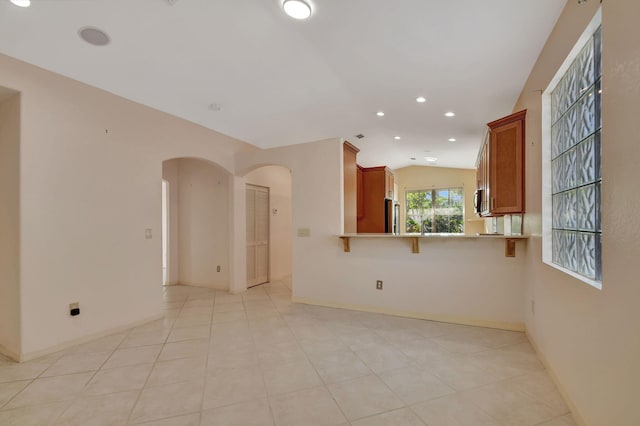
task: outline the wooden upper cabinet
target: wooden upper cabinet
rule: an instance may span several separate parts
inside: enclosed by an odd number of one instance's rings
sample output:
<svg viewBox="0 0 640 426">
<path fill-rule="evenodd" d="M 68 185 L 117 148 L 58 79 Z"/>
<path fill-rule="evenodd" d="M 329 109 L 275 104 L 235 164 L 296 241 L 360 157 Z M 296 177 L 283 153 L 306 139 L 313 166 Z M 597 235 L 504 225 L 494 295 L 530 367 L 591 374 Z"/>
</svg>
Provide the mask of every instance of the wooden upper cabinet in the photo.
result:
<svg viewBox="0 0 640 426">
<path fill-rule="evenodd" d="M 363 168 L 357 164 L 357 220 L 361 220 L 364 214 L 364 187 Z"/>
<path fill-rule="evenodd" d="M 389 211 L 387 200 L 393 198 L 393 193 L 394 179 L 392 171 L 383 165 L 382 167 L 360 168 L 362 187 L 362 192 L 359 190 L 358 196 L 362 203 L 362 210 L 358 212 L 357 229 L 357 233 L 379 233 L 392 232 L 389 227 L 389 219 L 393 213 Z"/>
<path fill-rule="evenodd" d="M 343 147 L 343 170 L 344 174 L 343 178 L 344 192 L 344 233 L 357 233 L 358 203 L 358 177 L 357 154 L 360 150 L 348 142 L 344 142 Z"/>
<path fill-rule="evenodd" d="M 395 199 L 394 194 L 394 176 L 392 172 L 388 169 L 385 169 L 385 198 L 391 199 Z"/>
<path fill-rule="evenodd" d="M 482 191 L 480 208 L 482 216 L 499 216 L 507 214 L 524 213 L 525 207 L 524 181 L 525 149 L 525 126 L 526 110 L 524 110 L 492 122 L 488 124 L 489 130 L 487 139 L 481 150 L 477 173 L 478 179 L 478 189 Z"/>
</svg>

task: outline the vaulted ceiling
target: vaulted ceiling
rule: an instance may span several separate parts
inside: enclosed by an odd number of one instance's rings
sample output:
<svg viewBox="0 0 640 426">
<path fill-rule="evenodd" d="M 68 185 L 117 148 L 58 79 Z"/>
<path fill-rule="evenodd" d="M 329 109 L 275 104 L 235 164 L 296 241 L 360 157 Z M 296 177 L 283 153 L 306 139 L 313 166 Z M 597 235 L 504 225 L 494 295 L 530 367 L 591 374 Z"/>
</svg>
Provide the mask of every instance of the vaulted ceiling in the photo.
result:
<svg viewBox="0 0 640 426">
<path fill-rule="evenodd" d="M 282 0 L 33 0 L 28 8 L 17 7 L 8 0 L 0 0 L 0 52 L 265 148 L 341 137 L 360 147 L 359 162 L 365 166 L 387 165 L 392 168 L 427 164 L 423 157 L 438 157 L 437 166 L 473 168 L 485 123 L 510 113 L 528 75 L 567 0 L 309 0 L 314 14 L 302 22 L 283 14 Z M 105 31 L 111 39 L 107 46 L 93 46 L 80 39 L 78 30 L 91 25 Z M 415 102 L 418 95 L 427 98 L 425 103 Z M 453 117 L 444 117 L 449 110 L 457 114 Z"/>
</svg>

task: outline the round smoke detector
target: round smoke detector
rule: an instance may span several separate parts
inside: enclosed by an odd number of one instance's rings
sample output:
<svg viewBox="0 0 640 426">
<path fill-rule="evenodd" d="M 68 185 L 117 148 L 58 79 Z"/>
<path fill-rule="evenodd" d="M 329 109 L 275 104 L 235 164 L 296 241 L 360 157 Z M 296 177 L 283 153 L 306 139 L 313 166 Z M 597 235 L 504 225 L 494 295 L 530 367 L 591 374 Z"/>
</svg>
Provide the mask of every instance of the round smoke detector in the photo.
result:
<svg viewBox="0 0 640 426">
<path fill-rule="evenodd" d="M 97 28 L 93 27 L 84 27 L 78 30 L 79 36 L 85 41 L 90 44 L 98 46 L 102 46 L 107 45 L 110 41 L 110 37 L 103 31 Z"/>
</svg>

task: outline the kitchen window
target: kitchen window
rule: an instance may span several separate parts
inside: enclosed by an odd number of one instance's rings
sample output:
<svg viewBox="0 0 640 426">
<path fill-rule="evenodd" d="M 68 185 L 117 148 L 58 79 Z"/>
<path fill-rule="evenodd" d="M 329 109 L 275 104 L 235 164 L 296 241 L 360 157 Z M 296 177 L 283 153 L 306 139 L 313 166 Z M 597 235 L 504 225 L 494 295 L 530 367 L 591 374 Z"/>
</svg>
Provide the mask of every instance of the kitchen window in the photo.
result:
<svg viewBox="0 0 640 426">
<path fill-rule="evenodd" d="M 543 260 L 550 265 L 596 287 L 601 289 L 602 276 L 601 181 L 601 131 L 602 127 L 601 114 L 601 42 L 600 11 L 596 16 L 572 51 L 545 93 L 543 99 L 545 110 L 543 128 L 547 133 L 543 147 L 543 188 L 548 188 L 543 203 Z"/>
<path fill-rule="evenodd" d="M 464 233 L 464 192 L 463 188 L 438 188 L 440 189 L 416 190 L 406 191 L 405 195 L 406 207 L 406 214 L 405 233 L 412 234 L 445 233 L 459 234 Z"/>
</svg>

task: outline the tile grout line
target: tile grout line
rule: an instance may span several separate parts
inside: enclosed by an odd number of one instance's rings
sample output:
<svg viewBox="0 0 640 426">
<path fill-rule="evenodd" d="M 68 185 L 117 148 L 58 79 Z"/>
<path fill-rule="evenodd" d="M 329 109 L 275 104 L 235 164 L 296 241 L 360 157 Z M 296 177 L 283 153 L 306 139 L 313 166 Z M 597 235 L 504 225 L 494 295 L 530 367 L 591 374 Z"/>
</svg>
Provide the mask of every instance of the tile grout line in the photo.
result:
<svg viewBox="0 0 640 426">
<path fill-rule="evenodd" d="M 217 297 L 217 290 L 214 290 L 213 294 L 214 296 L 211 305 L 211 312 L 209 322 L 209 331 L 207 339 L 207 351 L 205 363 L 204 380 L 201 393 L 199 415 L 199 420 L 198 424 L 201 424 L 204 410 L 204 402 L 205 396 L 207 389 L 208 384 L 209 368 L 209 361 L 211 349 L 211 345 L 213 336 L 213 317 L 215 310 L 215 304 Z"/>
<path fill-rule="evenodd" d="M 135 401 L 130 410 L 126 420 L 126 424 L 131 424 L 132 419 L 131 417 L 140 400 L 141 395 L 145 389 L 151 375 L 154 369 L 158 362 L 160 356 L 166 344 L 166 341 L 168 338 L 175 325 L 175 321 L 171 323 L 171 327 L 169 332 L 162 343 L 160 349 L 153 362 L 148 374 L 142 387 L 138 390 L 137 395 Z M 181 308 L 182 309 L 187 300 L 186 298 Z M 166 319 L 165 315 L 162 319 Z"/>
</svg>

